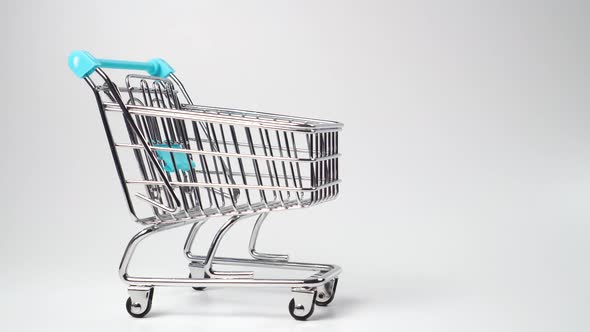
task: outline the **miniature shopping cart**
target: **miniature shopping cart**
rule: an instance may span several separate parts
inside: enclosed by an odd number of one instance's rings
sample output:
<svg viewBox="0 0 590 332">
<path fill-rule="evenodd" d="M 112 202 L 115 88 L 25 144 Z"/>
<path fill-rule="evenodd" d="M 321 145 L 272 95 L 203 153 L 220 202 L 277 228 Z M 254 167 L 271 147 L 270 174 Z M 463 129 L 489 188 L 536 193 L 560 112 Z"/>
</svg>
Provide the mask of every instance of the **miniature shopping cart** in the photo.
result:
<svg viewBox="0 0 590 332">
<path fill-rule="evenodd" d="M 127 312 L 134 317 L 144 317 L 151 309 L 155 286 L 185 286 L 200 290 L 215 286 L 285 286 L 293 290 L 288 312 L 296 319 L 304 320 L 312 315 L 315 305 L 326 306 L 333 300 L 341 268 L 335 265 L 291 262 L 287 255 L 260 253 L 255 248 L 260 229 L 269 212 L 313 206 L 335 198 L 340 190 L 338 139 L 342 124 L 337 122 L 234 109 L 195 105 L 171 67 L 161 59 L 139 62 L 97 59 L 85 51 L 75 51 L 69 57 L 69 66 L 77 76 L 84 79 L 94 93 L 117 173 L 131 214 L 145 228 L 132 237 L 124 253 L 119 269 L 120 278 L 128 285 Z M 187 278 L 143 277 L 128 275 L 128 266 L 139 242 L 152 234 L 184 225 L 192 225 L 184 246 L 190 273 Z M 216 252 L 221 240 L 236 221 L 257 216 L 250 239 L 249 252 L 252 258 L 217 257 Z M 221 271 L 216 269 L 221 265 L 259 267 L 312 271 L 313 275 L 305 279 L 283 278 L 255 278 L 252 271 Z M 205 256 L 197 255 L 190 251 L 198 231 L 209 218 L 218 216 L 229 218 L 215 235 Z M 131 74 L 125 76 L 125 86 L 117 86 L 102 69 L 109 68 L 147 71 L 150 76 Z"/>
</svg>

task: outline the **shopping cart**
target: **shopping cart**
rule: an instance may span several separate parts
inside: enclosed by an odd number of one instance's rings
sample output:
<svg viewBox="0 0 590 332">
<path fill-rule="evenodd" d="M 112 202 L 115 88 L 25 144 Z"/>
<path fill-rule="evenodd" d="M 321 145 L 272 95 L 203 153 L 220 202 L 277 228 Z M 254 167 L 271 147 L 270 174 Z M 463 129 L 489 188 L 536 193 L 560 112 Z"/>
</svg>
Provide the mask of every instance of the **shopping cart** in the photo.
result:
<svg viewBox="0 0 590 332">
<path fill-rule="evenodd" d="M 144 317 L 151 309 L 155 286 L 187 286 L 199 290 L 215 286 L 286 286 L 293 290 L 288 312 L 296 319 L 304 320 L 312 315 L 315 305 L 326 306 L 333 300 L 341 268 L 335 265 L 291 262 L 287 255 L 261 253 L 255 249 L 259 231 L 269 212 L 313 206 L 335 198 L 340 190 L 338 141 L 342 123 L 235 109 L 195 105 L 171 67 L 161 59 L 139 62 L 97 59 L 85 51 L 74 51 L 69 57 L 69 66 L 79 78 L 83 78 L 93 91 L 118 175 L 131 215 L 145 228 L 131 238 L 119 266 L 120 277 L 128 286 L 127 312 L 134 317 Z M 193 224 L 184 246 L 184 252 L 189 262 L 189 278 L 142 277 L 128 275 L 128 267 L 137 245 L 147 237 L 158 232 L 189 224 Z M 217 257 L 216 253 L 222 238 L 237 221 L 257 215 L 249 243 L 250 258 Z M 313 275 L 305 279 L 285 278 L 255 278 L 251 271 L 222 271 L 215 269 L 220 265 L 260 267 L 313 271 Z M 213 237 L 206 255 L 195 255 L 191 250 L 199 229 L 209 218 L 218 216 L 229 218 Z M 125 77 L 125 86 L 116 86 L 102 68 L 148 71 L 149 76 L 130 74 Z"/>
</svg>

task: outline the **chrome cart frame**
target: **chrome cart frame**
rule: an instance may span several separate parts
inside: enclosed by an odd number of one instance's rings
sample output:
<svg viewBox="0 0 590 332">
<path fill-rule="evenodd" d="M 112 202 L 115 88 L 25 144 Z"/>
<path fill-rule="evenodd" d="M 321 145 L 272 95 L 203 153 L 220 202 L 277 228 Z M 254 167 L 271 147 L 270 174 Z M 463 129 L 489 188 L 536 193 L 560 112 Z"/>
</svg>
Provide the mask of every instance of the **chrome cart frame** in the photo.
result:
<svg viewBox="0 0 590 332">
<path fill-rule="evenodd" d="M 270 212 L 312 206 L 334 199 L 340 190 L 338 136 L 342 123 L 250 111 L 195 105 L 171 67 L 161 59 L 139 62 L 98 59 L 83 51 L 74 51 L 69 58 L 70 68 L 90 86 L 96 99 L 118 176 L 130 211 L 136 221 L 146 227 L 130 239 L 119 267 L 120 278 L 128 285 L 127 312 L 134 317 L 144 317 L 151 309 L 154 287 L 165 286 L 186 286 L 199 290 L 216 286 L 284 286 L 292 289 L 293 297 L 289 304 L 289 312 L 295 319 L 304 320 L 312 315 L 315 305 L 325 306 L 333 300 L 341 268 L 335 265 L 291 262 L 288 255 L 263 253 L 256 251 L 256 242 L 262 225 Z M 189 262 L 189 276 L 185 278 L 130 276 L 127 269 L 139 243 L 154 233 L 186 225 L 192 225 L 184 246 L 184 253 Z M 248 248 L 251 258 L 218 257 L 216 253 L 222 238 L 238 221 L 256 216 Z M 253 271 L 221 271 L 216 268 L 222 265 L 256 267 L 312 271 L 313 275 L 304 279 L 256 279 Z M 194 254 L 191 249 L 199 230 L 206 221 L 217 216 L 229 217 L 215 235 L 205 255 Z M 116 86 L 102 68 L 111 68 L 148 71 L 149 76 L 127 74 L 124 87 Z M 97 85 L 95 76 L 104 83 Z"/>
</svg>

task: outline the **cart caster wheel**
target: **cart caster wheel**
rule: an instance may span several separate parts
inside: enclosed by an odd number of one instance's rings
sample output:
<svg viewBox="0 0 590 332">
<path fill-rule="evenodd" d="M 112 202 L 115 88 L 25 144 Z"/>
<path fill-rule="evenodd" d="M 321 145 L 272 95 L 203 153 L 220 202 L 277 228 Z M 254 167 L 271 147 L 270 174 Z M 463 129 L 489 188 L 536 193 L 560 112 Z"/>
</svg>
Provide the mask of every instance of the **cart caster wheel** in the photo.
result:
<svg viewBox="0 0 590 332">
<path fill-rule="evenodd" d="M 144 292 L 147 294 L 141 294 L 142 301 L 134 302 L 131 296 L 127 299 L 126 303 L 126 307 L 127 311 L 132 317 L 137 318 L 142 318 L 150 312 L 152 304 L 153 294 L 153 288 L 151 288 L 147 291 Z"/>
<path fill-rule="evenodd" d="M 315 302 L 317 293 L 314 289 L 313 291 L 306 291 L 304 292 L 294 291 L 294 296 L 289 303 L 288 309 L 290 314 L 293 318 L 297 320 L 304 321 L 311 317 L 314 312 L 315 306 Z"/>
<path fill-rule="evenodd" d="M 191 287 L 195 290 L 198 291 L 202 291 L 206 289 L 206 287 Z M 209 277 L 209 276 L 205 274 L 204 277 L 206 279 L 210 278 Z M 192 274 L 190 272 L 188 278 L 192 278 Z"/>
<path fill-rule="evenodd" d="M 335 279 L 319 287 L 318 288 L 318 292 L 315 304 L 319 306 L 326 306 L 332 302 L 334 298 L 336 291 L 338 282 L 338 278 Z"/>
</svg>

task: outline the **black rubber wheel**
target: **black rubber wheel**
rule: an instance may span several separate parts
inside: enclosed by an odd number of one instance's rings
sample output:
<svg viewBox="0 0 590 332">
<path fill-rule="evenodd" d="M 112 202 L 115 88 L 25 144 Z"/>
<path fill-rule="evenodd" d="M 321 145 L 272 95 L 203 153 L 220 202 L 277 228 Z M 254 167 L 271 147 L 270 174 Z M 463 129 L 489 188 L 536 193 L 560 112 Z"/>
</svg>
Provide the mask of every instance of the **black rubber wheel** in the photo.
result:
<svg viewBox="0 0 590 332">
<path fill-rule="evenodd" d="M 126 309 L 129 314 L 130 315 L 135 318 L 142 318 L 148 314 L 150 312 L 152 304 L 153 295 L 154 289 L 153 291 L 153 287 L 149 294 L 147 307 L 145 310 L 138 314 L 131 311 L 132 303 L 131 298 L 129 297 L 126 302 Z"/>
<path fill-rule="evenodd" d="M 311 317 L 314 312 L 315 307 L 314 302 L 315 304 L 315 296 L 317 295 L 314 295 L 314 301 L 312 301 L 312 306 L 309 312 L 304 316 L 297 316 L 295 313 L 295 300 L 293 299 L 292 298 L 290 302 L 288 307 L 290 315 L 295 319 L 300 321 L 304 321 Z"/>
<path fill-rule="evenodd" d="M 321 299 L 321 295 L 323 294 L 318 294 L 315 304 L 319 306 L 326 306 L 332 302 L 335 296 L 336 291 L 338 282 L 338 278 L 335 278 L 331 296 L 327 300 L 323 299 Z"/>
<path fill-rule="evenodd" d="M 194 290 L 198 291 L 202 291 L 206 289 L 206 287 L 192 287 Z M 209 276 L 205 274 L 204 277 L 204 279 L 208 279 L 209 277 Z M 190 272 L 188 278 L 192 278 L 192 274 Z"/>
</svg>

